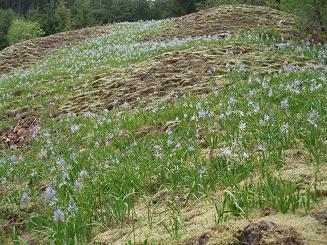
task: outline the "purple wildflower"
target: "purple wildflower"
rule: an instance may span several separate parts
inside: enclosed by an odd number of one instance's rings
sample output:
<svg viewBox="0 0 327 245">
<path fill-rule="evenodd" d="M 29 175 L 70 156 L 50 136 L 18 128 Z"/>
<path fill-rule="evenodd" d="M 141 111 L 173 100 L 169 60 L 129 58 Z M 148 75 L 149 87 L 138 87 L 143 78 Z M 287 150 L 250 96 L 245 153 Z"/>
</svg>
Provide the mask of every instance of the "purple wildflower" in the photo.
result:
<svg viewBox="0 0 327 245">
<path fill-rule="evenodd" d="M 62 211 L 58 208 L 57 208 L 54 213 L 54 220 L 56 223 L 61 222 L 63 223 L 65 220 L 65 216 L 63 212 L 64 211 Z"/>
<path fill-rule="evenodd" d="M 207 170 L 208 169 L 204 166 L 202 166 L 202 168 L 198 170 L 198 172 L 200 175 L 204 174 Z"/>
<path fill-rule="evenodd" d="M 281 101 L 281 108 L 284 109 L 288 109 L 289 105 L 288 103 L 288 99 L 283 99 L 285 100 Z"/>
<path fill-rule="evenodd" d="M 50 186 L 48 187 L 47 187 L 44 194 L 45 196 L 45 200 L 51 203 L 52 204 L 56 203 L 58 199 L 57 199 L 56 195 L 56 191 Z"/>
<path fill-rule="evenodd" d="M 27 192 L 23 192 L 21 199 L 21 203 L 25 205 L 28 205 L 30 198 L 28 193 Z"/>
</svg>

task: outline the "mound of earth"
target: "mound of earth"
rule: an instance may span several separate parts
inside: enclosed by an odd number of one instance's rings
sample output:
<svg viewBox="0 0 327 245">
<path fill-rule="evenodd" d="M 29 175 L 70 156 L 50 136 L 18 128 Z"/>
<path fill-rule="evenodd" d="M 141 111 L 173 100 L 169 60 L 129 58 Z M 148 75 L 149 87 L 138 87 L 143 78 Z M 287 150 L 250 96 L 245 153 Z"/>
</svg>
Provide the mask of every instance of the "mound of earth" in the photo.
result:
<svg viewBox="0 0 327 245">
<path fill-rule="evenodd" d="M 273 29 L 284 36 L 289 37 L 295 34 L 294 29 L 294 18 L 290 15 L 286 13 L 266 7 L 256 6 L 247 6 L 222 6 L 177 18 L 174 20 L 174 24 L 158 35 L 155 35 L 160 39 L 182 38 L 188 36 L 211 35 L 215 35 L 225 33 L 232 33 L 249 30 L 253 31 L 258 30 L 269 30 Z"/>
<path fill-rule="evenodd" d="M 173 19 L 173 24 L 148 39 L 164 39 L 181 38 L 189 36 L 214 35 L 224 35 L 224 33 L 233 33 L 246 30 L 269 30 L 273 29 L 286 37 L 294 35 L 294 18 L 290 15 L 267 7 L 253 6 L 223 6 Z M 38 60 L 45 57 L 52 51 L 63 48 L 94 37 L 110 33 L 112 30 L 112 26 L 87 28 L 55 34 L 47 37 L 39 38 L 23 42 L 12 46 L 5 49 L 0 52 L 0 75 L 10 72 L 19 67 L 25 65 L 30 65 L 34 63 Z"/>
<path fill-rule="evenodd" d="M 57 102 L 58 109 L 55 110 L 58 116 L 70 114 L 82 114 L 89 111 L 96 112 L 113 109 L 115 106 L 122 105 L 126 102 L 131 106 L 142 104 L 147 105 L 152 102 L 160 100 L 165 101 L 169 101 L 177 97 L 190 94 L 203 94 L 230 84 L 223 76 L 229 71 L 240 71 L 253 73 L 270 74 L 281 72 L 288 69 L 299 69 L 306 68 L 323 69 L 317 60 L 297 57 L 292 55 L 282 54 L 278 54 L 277 47 L 269 47 L 257 45 L 240 45 L 213 45 L 205 47 L 198 47 L 182 51 L 167 53 L 146 61 L 131 66 L 127 68 L 112 69 L 106 74 L 101 74 L 95 77 L 94 81 L 76 87 L 73 94 L 67 97 L 66 101 L 61 100 Z"/>
<path fill-rule="evenodd" d="M 177 97 L 190 94 L 205 94 L 211 91 L 232 84 L 224 77 L 228 71 L 241 71 L 251 73 L 259 73 L 263 75 L 274 74 L 292 69 L 326 69 L 315 59 L 296 56 L 278 52 L 278 47 L 239 43 L 238 45 L 213 45 L 193 48 L 186 50 L 167 53 L 131 66 L 111 69 L 107 72 L 95 76 L 91 82 L 76 86 L 72 92 L 64 99 L 54 99 L 49 105 L 54 105 L 55 117 L 60 117 L 72 114 L 83 114 L 87 112 L 99 112 L 112 109 L 127 102 L 130 108 L 139 105 L 148 105 L 154 101 L 169 101 Z M 33 108 L 25 110 L 11 110 L 9 106 L 7 112 L 0 119 L 27 117 L 31 112 L 39 111 L 43 108 Z M 36 90 L 32 97 L 42 96 Z M 46 83 L 51 81 L 42 81 Z"/>
<path fill-rule="evenodd" d="M 38 60 L 44 57 L 52 51 L 67 47 L 90 38 L 110 33 L 112 31 L 112 27 L 108 26 L 104 26 L 102 27 L 86 28 L 82 29 L 59 33 L 45 37 L 35 39 L 26 41 L 9 47 L 1 51 L 0 52 L 0 75 L 10 72 L 19 67 L 25 65 L 30 65 L 34 63 Z"/>
<path fill-rule="evenodd" d="M 246 244 L 250 245 L 263 244 L 287 244 L 300 245 L 304 244 L 303 239 L 298 232 L 297 232 L 292 228 L 284 229 L 280 227 L 273 222 L 269 221 L 263 221 L 265 220 L 255 223 L 251 223 L 242 230 L 239 233 L 236 237 L 239 244 Z"/>
<path fill-rule="evenodd" d="M 327 232 L 327 209 L 324 209 L 324 210 L 317 212 L 312 216 L 317 220 L 323 225 L 325 226 Z"/>
</svg>

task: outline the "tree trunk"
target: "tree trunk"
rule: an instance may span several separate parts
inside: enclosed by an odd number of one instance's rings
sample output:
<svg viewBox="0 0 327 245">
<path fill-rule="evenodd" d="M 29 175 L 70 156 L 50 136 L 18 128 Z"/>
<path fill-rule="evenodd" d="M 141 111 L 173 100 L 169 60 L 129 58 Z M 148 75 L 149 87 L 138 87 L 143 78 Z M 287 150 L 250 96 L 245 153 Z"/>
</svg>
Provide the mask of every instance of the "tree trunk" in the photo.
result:
<svg viewBox="0 0 327 245">
<path fill-rule="evenodd" d="M 21 10 L 22 4 L 22 0 L 19 1 L 18 10 L 18 12 L 21 16 L 22 14 Z"/>
</svg>

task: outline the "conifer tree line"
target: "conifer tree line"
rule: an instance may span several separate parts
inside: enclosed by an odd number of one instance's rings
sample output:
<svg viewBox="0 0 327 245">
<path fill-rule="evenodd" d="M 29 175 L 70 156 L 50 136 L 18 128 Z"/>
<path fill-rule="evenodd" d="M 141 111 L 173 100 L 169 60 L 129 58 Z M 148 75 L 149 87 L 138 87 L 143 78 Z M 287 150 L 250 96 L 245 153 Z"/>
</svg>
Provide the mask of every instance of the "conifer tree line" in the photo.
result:
<svg viewBox="0 0 327 245">
<path fill-rule="evenodd" d="M 307 15 L 300 18 L 307 19 L 306 24 L 311 24 L 310 21 L 319 26 L 320 30 L 326 30 L 327 0 L 0 0 L 0 49 L 17 42 L 37 36 L 49 35 L 58 32 L 92 26 L 125 21 L 131 21 L 157 19 L 161 19 L 169 17 L 175 17 L 191 13 L 201 9 L 224 4 L 246 4 L 265 5 L 295 13 L 300 16 L 304 12 L 310 12 L 310 16 Z"/>
</svg>

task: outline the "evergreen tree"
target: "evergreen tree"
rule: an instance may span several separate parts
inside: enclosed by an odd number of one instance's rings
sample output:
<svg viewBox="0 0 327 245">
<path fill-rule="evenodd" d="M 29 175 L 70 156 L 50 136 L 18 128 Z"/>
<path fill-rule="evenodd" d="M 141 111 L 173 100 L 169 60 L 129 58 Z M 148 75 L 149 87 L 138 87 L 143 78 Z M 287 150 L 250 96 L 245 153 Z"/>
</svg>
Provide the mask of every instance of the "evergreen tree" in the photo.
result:
<svg viewBox="0 0 327 245">
<path fill-rule="evenodd" d="M 91 1 L 89 0 L 77 0 L 74 2 L 73 11 L 72 9 L 73 17 L 73 26 L 76 28 L 81 28 L 89 26 L 92 26 L 96 24 L 96 21 L 93 16 Z"/>
<path fill-rule="evenodd" d="M 54 24 L 54 28 L 55 32 L 58 32 L 68 30 L 71 28 L 71 15 L 69 9 L 66 8 L 64 0 L 60 0 L 56 8 L 53 16 Z"/>
<path fill-rule="evenodd" d="M 298 16 L 300 24 L 300 28 L 304 31 L 315 31 L 322 32 L 320 31 L 327 32 L 327 0 L 289 0 L 287 1 L 282 1 L 281 4 L 283 10 L 288 11 L 294 13 Z"/>
<path fill-rule="evenodd" d="M 14 20 L 19 18 L 17 14 L 11 9 L 0 9 L 0 49 L 2 49 L 9 45 L 7 38 L 8 31 L 11 24 Z"/>
<path fill-rule="evenodd" d="M 110 22 L 117 22 L 128 21 L 132 21 L 134 20 L 133 15 L 133 10 L 132 6 L 131 1 L 119 0 L 113 0 L 109 9 L 110 13 L 112 13 L 110 18 Z"/>
<path fill-rule="evenodd" d="M 195 0 L 177 0 L 178 3 L 184 11 L 184 12 L 188 14 L 189 13 L 191 13 L 195 11 L 196 9 L 196 5 L 197 1 Z"/>
<path fill-rule="evenodd" d="M 134 20 L 144 20 L 151 19 L 151 13 L 150 4 L 148 0 L 134 0 L 133 3 L 133 10 Z"/>
</svg>

